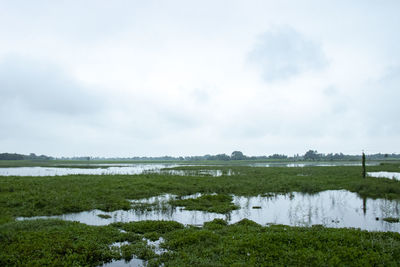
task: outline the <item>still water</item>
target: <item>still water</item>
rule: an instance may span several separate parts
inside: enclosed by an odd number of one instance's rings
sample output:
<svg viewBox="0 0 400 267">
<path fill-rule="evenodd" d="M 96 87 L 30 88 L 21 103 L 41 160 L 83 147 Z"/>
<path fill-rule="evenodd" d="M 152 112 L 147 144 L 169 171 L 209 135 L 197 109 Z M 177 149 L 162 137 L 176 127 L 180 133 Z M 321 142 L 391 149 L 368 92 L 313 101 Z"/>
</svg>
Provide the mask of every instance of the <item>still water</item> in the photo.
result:
<svg viewBox="0 0 400 267">
<path fill-rule="evenodd" d="M 367 175 L 372 177 L 381 178 L 387 178 L 395 180 L 400 180 L 400 173 L 398 172 L 390 172 L 382 171 L 380 172 L 368 172 Z"/>
<path fill-rule="evenodd" d="M 102 175 L 127 174 L 133 175 L 134 174 L 140 174 L 151 171 L 158 171 L 164 168 L 170 168 L 180 166 L 175 164 L 136 164 L 122 165 L 118 164 L 118 166 L 103 166 L 95 165 L 99 168 L 82 168 L 78 167 L 74 168 L 54 167 L 24 167 L 4 168 L 0 168 L 0 176 L 52 176 L 71 175 L 75 174 Z"/>
<path fill-rule="evenodd" d="M 162 173 L 178 175 L 209 175 L 213 176 L 232 175 L 232 172 L 224 173 L 220 170 L 199 170 L 195 171 L 183 170 L 161 170 L 165 168 L 172 168 L 182 166 L 193 166 L 193 165 L 173 164 L 122 164 L 118 163 L 116 164 L 93 164 L 87 165 L 81 164 L 77 164 L 73 167 L 14 167 L 0 168 L 0 176 L 51 176 L 74 175 L 80 174 L 83 175 L 114 175 L 123 174 L 131 175 L 147 173 Z M 296 167 L 319 166 L 354 166 L 361 165 L 358 163 L 342 163 L 338 162 L 330 163 L 315 163 L 312 162 L 308 163 L 253 163 L 245 164 L 242 166 L 263 167 Z M 208 165 L 195 165 L 196 166 L 210 166 Z"/>
<path fill-rule="evenodd" d="M 240 206 L 240 210 L 235 210 L 228 214 L 222 214 L 200 211 L 188 211 L 181 207 L 172 207 L 165 203 L 176 196 L 168 194 L 147 199 L 132 201 L 133 205 L 139 203 L 157 203 L 160 208 L 149 211 L 140 211 L 136 210 L 105 212 L 98 210 L 94 210 L 57 216 L 25 218 L 18 218 L 19 220 L 41 218 L 57 218 L 72 221 L 77 221 L 90 225 L 105 225 L 115 222 L 123 222 L 147 220 L 173 220 L 186 225 L 201 225 L 216 218 L 226 219 L 229 223 L 234 223 L 246 218 L 262 225 L 273 224 L 282 224 L 294 226 L 309 226 L 317 224 L 337 228 L 350 227 L 373 231 L 389 231 L 400 232 L 400 223 L 391 223 L 381 220 L 388 217 L 400 218 L 400 201 L 396 200 L 360 198 L 357 194 L 344 190 L 328 190 L 313 195 L 295 192 L 294 193 L 252 197 L 234 196 L 233 201 L 236 205 Z M 98 217 L 99 214 L 111 215 L 111 218 L 105 219 Z M 194 198 L 201 195 L 197 194 L 188 197 Z"/>
</svg>

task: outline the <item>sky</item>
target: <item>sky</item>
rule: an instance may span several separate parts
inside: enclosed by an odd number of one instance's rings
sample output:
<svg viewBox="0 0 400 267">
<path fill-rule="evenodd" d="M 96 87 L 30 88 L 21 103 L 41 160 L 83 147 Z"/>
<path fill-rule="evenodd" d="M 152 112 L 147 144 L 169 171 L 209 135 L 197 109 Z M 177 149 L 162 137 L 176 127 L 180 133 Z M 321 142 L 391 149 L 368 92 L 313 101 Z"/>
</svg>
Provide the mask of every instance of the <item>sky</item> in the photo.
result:
<svg viewBox="0 0 400 267">
<path fill-rule="evenodd" d="M 302 154 L 311 149 L 324 153 L 360 154 L 363 149 L 366 153 L 400 153 L 400 33 L 400 1 L 354 0 L 257 1 L 251 0 L 154 1 L 108 0 L 61 1 L 0 0 L 0 152 L 44 154 L 54 156 L 93 156 L 116 157 L 172 155 L 179 156 L 230 153 L 238 149 L 247 155 Z"/>
</svg>

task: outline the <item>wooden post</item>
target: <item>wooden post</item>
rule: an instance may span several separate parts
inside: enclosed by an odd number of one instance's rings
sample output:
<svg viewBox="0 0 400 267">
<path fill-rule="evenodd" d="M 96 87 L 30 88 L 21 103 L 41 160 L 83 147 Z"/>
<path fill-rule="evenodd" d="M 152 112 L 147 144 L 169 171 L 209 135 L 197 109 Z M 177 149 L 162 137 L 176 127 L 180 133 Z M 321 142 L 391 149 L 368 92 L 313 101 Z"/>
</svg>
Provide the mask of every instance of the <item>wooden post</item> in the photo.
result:
<svg viewBox="0 0 400 267">
<path fill-rule="evenodd" d="M 366 170 L 365 161 L 366 159 L 364 151 L 362 154 L 362 174 L 363 178 L 366 178 Z"/>
</svg>

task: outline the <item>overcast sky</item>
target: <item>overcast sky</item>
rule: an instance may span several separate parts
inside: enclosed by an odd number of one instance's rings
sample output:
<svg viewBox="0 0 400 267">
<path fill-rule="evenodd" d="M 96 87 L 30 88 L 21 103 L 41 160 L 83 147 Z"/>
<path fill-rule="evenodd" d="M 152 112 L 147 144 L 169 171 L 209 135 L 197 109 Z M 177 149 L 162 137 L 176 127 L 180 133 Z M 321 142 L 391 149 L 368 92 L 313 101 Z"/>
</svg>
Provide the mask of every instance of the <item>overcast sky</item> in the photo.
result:
<svg viewBox="0 0 400 267">
<path fill-rule="evenodd" d="M 148 1 L 98 0 L 38 1 L 0 0 L 0 152 L 33 153 L 60 156 L 86 155 L 95 156 L 124 156 L 195 155 L 228 153 L 238 149 L 247 155 L 294 154 L 313 149 L 323 153 L 336 152 L 359 154 L 363 149 L 368 153 L 400 153 L 400 0 L 310 1 L 227 1 Z"/>
</svg>

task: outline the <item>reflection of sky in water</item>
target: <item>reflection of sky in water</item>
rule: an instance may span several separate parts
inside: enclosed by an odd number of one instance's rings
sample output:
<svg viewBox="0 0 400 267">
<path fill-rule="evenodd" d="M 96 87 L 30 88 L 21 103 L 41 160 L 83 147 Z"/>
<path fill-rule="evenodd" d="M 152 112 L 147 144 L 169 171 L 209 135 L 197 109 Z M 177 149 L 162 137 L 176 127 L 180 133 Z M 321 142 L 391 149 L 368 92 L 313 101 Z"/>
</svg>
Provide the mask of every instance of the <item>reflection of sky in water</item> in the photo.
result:
<svg viewBox="0 0 400 267">
<path fill-rule="evenodd" d="M 372 177 L 383 178 L 387 178 L 396 180 L 400 180 L 400 173 L 398 172 L 390 172 L 382 171 L 380 172 L 368 172 L 367 175 Z"/>
<path fill-rule="evenodd" d="M 171 167 L 175 167 L 179 165 L 163 164 L 134 164 L 129 166 L 113 166 L 100 168 L 101 166 L 98 168 L 73 168 L 51 167 L 26 167 L 4 168 L 0 168 L 0 175 L 7 176 L 54 176 L 59 175 L 82 174 L 109 175 L 116 174 L 139 174 L 143 173 L 147 171 L 155 171 L 159 170 L 163 168 Z"/>
<path fill-rule="evenodd" d="M 162 164 L 135 164 L 128 166 L 113 166 L 100 168 L 73 168 L 51 167 L 26 167 L 4 168 L 0 168 L 0 176 L 55 176 L 79 174 L 86 175 L 105 175 L 126 174 L 131 175 L 147 173 L 160 173 L 176 175 L 206 175 L 212 176 L 233 175 L 232 170 L 225 171 L 214 169 L 216 170 L 161 170 L 164 168 L 170 168 L 179 166 L 180 165 Z"/>
<path fill-rule="evenodd" d="M 310 226 L 316 224 L 321 224 L 328 227 L 352 227 L 368 230 L 400 232 L 400 223 L 388 223 L 381 219 L 388 217 L 400 217 L 400 201 L 381 199 L 362 199 L 355 194 L 345 190 L 330 190 L 311 195 L 294 192 L 286 195 L 277 195 L 266 197 L 259 196 L 255 197 L 234 197 L 234 203 L 242 207 L 226 215 L 200 211 L 188 211 L 179 207 L 173 208 L 165 205 L 163 210 L 143 211 L 122 211 L 106 212 L 95 210 L 50 217 L 73 221 L 77 221 L 91 225 L 106 225 L 113 222 L 123 222 L 147 220 L 173 220 L 184 224 L 201 225 L 205 222 L 218 218 L 226 219 L 230 223 L 234 223 L 246 218 L 254 221 L 262 225 L 273 223 L 295 226 Z M 157 203 L 161 205 L 175 196 L 169 194 L 135 202 L 132 203 Z M 96 215 L 107 214 L 112 217 L 104 220 Z M 261 209 L 255 209 L 256 206 L 260 205 Z M 188 197 L 198 197 L 198 194 Z M 39 218 L 50 218 L 48 217 L 35 217 Z"/>
<path fill-rule="evenodd" d="M 79 174 L 98 175 L 129 174 L 131 175 L 149 172 L 170 174 L 177 175 L 209 175 L 214 176 L 229 175 L 233 175 L 231 170 L 223 173 L 222 171 L 217 169 L 218 167 L 214 165 L 187 165 L 171 163 L 158 164 L 160 163 L 139 164 L 116 163 L 114 164 L 74 164 L 77 168 L 51 167 L 20 167 L 0 168 L 0 176 L 55 176 Z M 310 162 L 306 163 L 253 163 L 243 164 L 243 166 L 260 167 L 295 167 L 318 166 L 361 166 L 361 163 L 339 163 L 341 162 L 325 163 Z M 169 168 L 178 167 L 181 166 L 215 166 L 216 170 L 161 170 L 164 168 Z M 92 168 L 79 168 L 84 166 L 91 166 Z M 92 166 L 99 167 L 94 169 Z"/>
</svg>

